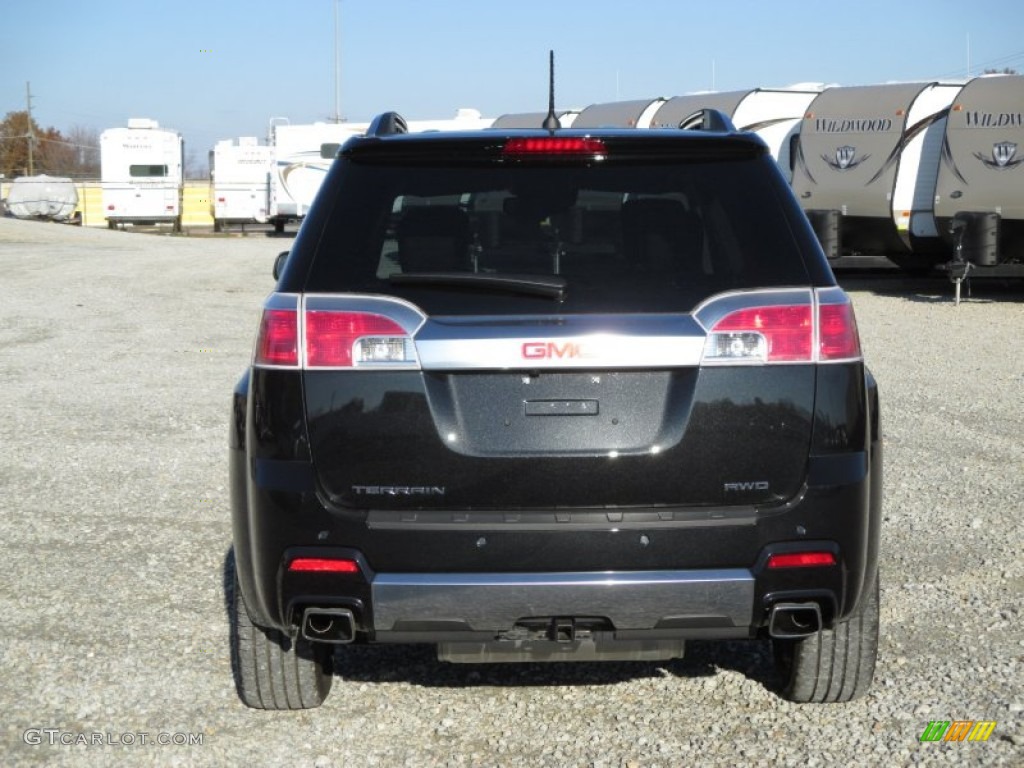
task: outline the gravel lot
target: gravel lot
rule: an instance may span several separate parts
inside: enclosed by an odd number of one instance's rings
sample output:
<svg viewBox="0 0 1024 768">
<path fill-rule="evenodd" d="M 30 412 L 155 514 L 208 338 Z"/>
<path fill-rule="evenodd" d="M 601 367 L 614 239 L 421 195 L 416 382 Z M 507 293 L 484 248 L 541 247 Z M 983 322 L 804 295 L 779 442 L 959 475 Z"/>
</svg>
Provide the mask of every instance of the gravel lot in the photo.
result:
<svg viewBox="0 0 1024 768">
<path fill-rule="evenodd" d="M 890 277 L 849 278 L 869 363 L 880 382 L 887 454 L 882 565 L 882 635 L 875 687 L 868 698 L 846 705 L 792 705 L 778 698 L 766 643 L 690 643 L 686 659 L 666 664 L 459 666 L 442 664 L 421 648 L 353 648 L 337 656 L 335 687 L 323 709 L 293 714 L 250 711 L 236 698 L 230 669 L 223 581 L 230 540 L 226 453 L 229 394 L 248 361 L 260 302 L 272 286 L 270 265 L 289 240 L 263 237 L 184 238 L 91 230 L 5 219 L 0 221 L 0 558 L 0 608 L 6 625 L 0 639 L 0 763 L 7 765 L 131 765 L 487 766 L 872 765 L 1024 765 L 1024 559 L 1020 554 L 1024 531 L 1024 284 L 974 282 L 972 297 L 954 308 L 948 282 Z M 997 720 L 991 739 L 984 743 L 919 743 L 929 720 Z"/>
</svg>

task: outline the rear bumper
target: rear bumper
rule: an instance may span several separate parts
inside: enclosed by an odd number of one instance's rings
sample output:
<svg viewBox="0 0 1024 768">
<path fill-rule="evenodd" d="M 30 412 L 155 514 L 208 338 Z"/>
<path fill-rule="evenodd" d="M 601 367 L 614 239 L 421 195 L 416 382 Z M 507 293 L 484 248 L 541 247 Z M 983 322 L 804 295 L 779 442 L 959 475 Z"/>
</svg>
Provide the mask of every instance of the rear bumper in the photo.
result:
<svg viewBox="0 0 1024 768">
<path fill-rule="evenodd" d="M 369 528 L 365 522 L 341 526 L 337 516 L 306 494 L 285 491 L 261 492 L 250 486 L 249 504 L 235 513 L 254 512 L 245 528 L 236 524 L 235 546 L 242 586 L 256 623 L 295 632 L 307 607 L 352 609 L 359 637 L 380 642 L 455 642 L 459 637 L 507 632 L 528 619 L 596 617 L 617 633 L 670 633 L 674 637 L 718 639 L 756 636 L 766 629 L 773 605 L 815 601 L 826 626 L 856 609 L 865 582 L 877 567 L 878 506 L 872 503 L 871 483 L 865 477 L 858 483 L 812 487 L 788 506 L 769 512 L 638 522 L 627 518 L 602 526 L 566 523 L 533 527 L 520 521 L 481 527 L 467 523 Z M 351 559 L 360 565 L 356 574 L 291 572 L 288 563 L 299 557 Z M 834 566 L 768 569 L 772 554 L 823 550 L 834 554 Z M 836 463 L 833 481 L 843 481 L 844 467 Z"/>
<path fill-rule="evenodd" d="M 360 551 L 349 548 L 323 547 L 293 547 L 284 552 L 274 579 L 273 600 L 280 608 L 274 624 L 291 633 L 298 631 L 307 612 L 326 613 L 341 609 L 352 614 L 352 636 L 373 642 L 434 643 L 490 642 L 554 632 L 553 627 L 560 624 L 592 631 L 617 641 L 751 638 L 766 630 L 773 607 L 782 604 L 812 604 L 826 625 L 835 619 L 844 599 L 848 599 L 851 576 L 842 560 L 837 542 L 808 540 L 767 545 L 748 567 L 639 570 L 498 572 L 375 572 Z M 771 554 L 825 550 L 834 556 L 835 564 L 811 568 L 772 569 L 767 566 Z M 350 573 L 293 571 L 288 564 L 300 559 L 352 561 L 358 566 Z"/>
</svg>

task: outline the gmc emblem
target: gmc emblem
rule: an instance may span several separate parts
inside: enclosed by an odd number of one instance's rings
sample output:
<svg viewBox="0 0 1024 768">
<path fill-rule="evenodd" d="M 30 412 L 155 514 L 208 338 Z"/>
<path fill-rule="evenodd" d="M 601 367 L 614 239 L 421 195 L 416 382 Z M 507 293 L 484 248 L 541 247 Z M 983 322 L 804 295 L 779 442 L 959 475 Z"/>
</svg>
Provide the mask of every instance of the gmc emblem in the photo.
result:
<svg viewBox="0 0 1024 768">
<path fill-rule="evenodd" d="M 527 342 L 522 344 L 521 351 L 522 357 L 526 359 L 572 359 L 592 357 L 579 342 Z"/>
</svg>

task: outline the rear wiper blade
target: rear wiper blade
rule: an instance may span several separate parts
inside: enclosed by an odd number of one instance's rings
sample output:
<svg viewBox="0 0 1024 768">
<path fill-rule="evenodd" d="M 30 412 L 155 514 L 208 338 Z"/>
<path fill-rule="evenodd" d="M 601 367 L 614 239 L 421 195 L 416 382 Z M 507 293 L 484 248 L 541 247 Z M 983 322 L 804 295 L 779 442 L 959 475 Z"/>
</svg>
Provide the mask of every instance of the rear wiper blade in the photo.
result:
<svg viewBox="0 0 1024 768">
<path fill-rule="evenodd" d="M 503 274 L 445 271 L 443 272 L 421 272 L 393 274 L 389 279 L 392 284 L 429 285 L 529 294 L 563 301 L 568 283 L 564 277 L 557 275 Z"/>
</svg>

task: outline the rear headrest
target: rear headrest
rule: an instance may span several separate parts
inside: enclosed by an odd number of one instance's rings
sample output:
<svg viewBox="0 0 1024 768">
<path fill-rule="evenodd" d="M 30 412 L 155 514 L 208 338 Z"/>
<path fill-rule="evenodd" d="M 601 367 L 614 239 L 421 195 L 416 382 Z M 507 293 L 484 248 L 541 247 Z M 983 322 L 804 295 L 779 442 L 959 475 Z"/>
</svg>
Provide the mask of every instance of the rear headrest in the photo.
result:
<svg viewBox="0 0 1024 768">
<path fill-rule="evenodd" d="M 681 201 L 668 199 L 643 198 L 625 201 L 622 210 L 624 239 L 629 253 L 637 262 L 653 268 L 703 271 L 703 228 L 699 217 L 687 211 Z"/>
<path fill-rule="evenodd" d="M 445 271 L 466 269 L 470 236 L 469 218 L 462 210 L 452 207 L 423 207 L 407 208 L 397 226 L 397 233 L 400 263 L 404 272 Z"/>
</svg>

